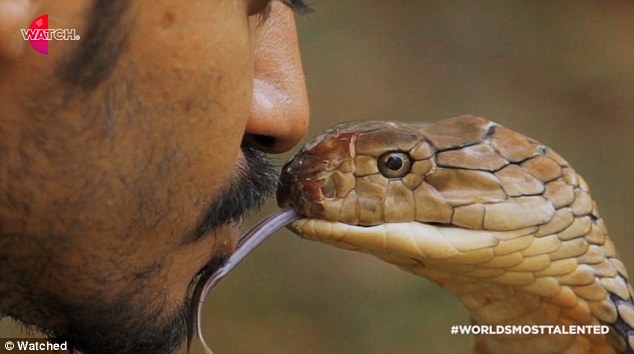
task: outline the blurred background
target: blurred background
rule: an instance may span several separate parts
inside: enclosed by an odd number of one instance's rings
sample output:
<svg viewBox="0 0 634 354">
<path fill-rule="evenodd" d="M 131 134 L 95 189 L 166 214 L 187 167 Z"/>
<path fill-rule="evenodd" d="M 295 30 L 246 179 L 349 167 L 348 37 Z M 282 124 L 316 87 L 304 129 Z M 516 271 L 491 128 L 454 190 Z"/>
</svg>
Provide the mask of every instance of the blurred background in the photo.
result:
<svg viewBox="0 0 634 354">
<path fill-rule="evenodd" d="M 564 156 L 589 183 L 617 249 L 632 275 L 634 271 L 634 181 L 634 2 L 508 1 L 314 0 L 315 13 L 297 19 L 312 112 L 310 138 L 336 122 L 357 119 L 405 120 L 433 120 L 469 113 L 483 116 L 545 143 Z M 473 338 L 449 333 L 451 324 L 470 324 L 466 310 L 449 293 L 422 278 L 415 277 L 371 257 L 302 240 L 287 231 L 279 231 L 233 272 L 208 298 L 203 330 L 215 354 L 292 353 L 470 353 Z M 251 218 L 251 224 L 276 208 L 272 200 L 268 208 Z M 274 158 L 280 167 L 291 154 Z M 197 345 L 194 353 L 203 353 Z M 0 327 L 9 328 L 5 320 Z"/>
</svg>

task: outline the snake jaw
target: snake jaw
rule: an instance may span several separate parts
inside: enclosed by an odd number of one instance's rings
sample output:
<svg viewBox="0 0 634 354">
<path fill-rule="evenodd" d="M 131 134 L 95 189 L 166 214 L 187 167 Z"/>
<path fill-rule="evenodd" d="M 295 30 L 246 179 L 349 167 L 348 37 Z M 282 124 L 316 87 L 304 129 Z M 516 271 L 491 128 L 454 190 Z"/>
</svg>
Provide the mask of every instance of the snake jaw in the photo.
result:
<svg viewBox="0 0 634 354">
<path fill-rule="evenodd" d="M 371 254 L 417 274 L 425 276 L 435 281 L 441 280 L 429 275 L 431 271 L 453 277 L 481 279 L 482 269 L 489 269 L 489 281 L 496 283 L 495 275 L 500 275 L 504 273 L 500 268 L 509 268 L 523 260 L 517 257 L 504 261 L 491 262 L 496 256 L 520 251 L 528 247 L 538 227 L 531 227 L 510 231 L 469 230 L 456 227 L 430 224 L 418 222 L 392 223 L 366 227 L 309 218 L 301 218 L 288 226 L 291 230 L 306 239 L 334 245 L 341 248 L 356 250 Z"/>
</svg>

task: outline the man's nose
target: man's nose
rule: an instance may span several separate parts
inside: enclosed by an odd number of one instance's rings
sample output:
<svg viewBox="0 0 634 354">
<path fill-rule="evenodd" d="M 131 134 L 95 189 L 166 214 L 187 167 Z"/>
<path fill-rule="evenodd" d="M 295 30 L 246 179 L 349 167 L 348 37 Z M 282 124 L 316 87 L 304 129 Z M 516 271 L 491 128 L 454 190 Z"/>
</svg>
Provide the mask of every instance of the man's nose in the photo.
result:
<svg viewBox="0 0 634 354">
<path fill-rule="evenodd" d="M 256 148 L 269 153 L 280 153 L 289 150 L 300 142 L 306 134 L 309 117 L 309 107 L 293 12 L 280 2 L 272 2 L 270 12 L 267 19 L 259 25 L 254 35 L 254 84 L 253 101 L 249 118 L 247 122 L 245 140 L 248 144 Z"/>
</svg>

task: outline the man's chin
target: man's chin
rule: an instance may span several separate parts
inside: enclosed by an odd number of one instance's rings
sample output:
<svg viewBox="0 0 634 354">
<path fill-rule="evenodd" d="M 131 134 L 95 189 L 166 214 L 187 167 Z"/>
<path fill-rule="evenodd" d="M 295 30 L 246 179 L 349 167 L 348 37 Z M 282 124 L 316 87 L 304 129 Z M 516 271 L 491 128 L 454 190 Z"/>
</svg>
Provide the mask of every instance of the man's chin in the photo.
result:
<svg viewBox="0 0 634 354">
<path fill-rule="evenodd" d="M 147 309 L 135 308 L 127 304 L 115 304 L 107 314 L 101 311 L 86 313 L 68 313 L 68 319 L 76 320 L 66 328 L 50 335 L 52 342 L 67 341 L 74 351 L 85 354 L 133 354 L 143 354 L 147 353 L 160 354 L 167 354 L 175 352 L 183 342 L 186 337 L 188 316 L 188 306 L 185 300 L 175 309 L 168 312 L 165 308 L 148 313 Z M 93 303 L 90 308 L 96 308 Z"/>
</svg>

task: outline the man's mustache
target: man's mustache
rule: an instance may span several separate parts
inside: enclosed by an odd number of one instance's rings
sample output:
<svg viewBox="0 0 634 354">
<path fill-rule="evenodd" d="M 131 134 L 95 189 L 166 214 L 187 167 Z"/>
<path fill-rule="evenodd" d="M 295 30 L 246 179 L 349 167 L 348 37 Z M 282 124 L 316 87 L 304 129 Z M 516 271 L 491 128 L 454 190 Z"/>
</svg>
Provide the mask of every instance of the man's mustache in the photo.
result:
<svg viewBox="0 0 634 354">
<path fill-rule="evenodd" d="M 242 150 L 245 160 L 238 168 L 230 183 L 221 191 L 217 198 L 208 205 L 193 232 L 188 238 L 188 242 L 194 242 L 202 237 L 215 228 L 224 225 L 240 222 L 249 211 L 261 207 L 267 198 L 273 195 L 276 189 L 278 181 L 278 175 L 271 162 L 265 154 L 243 144 Z"/>
</svg>

